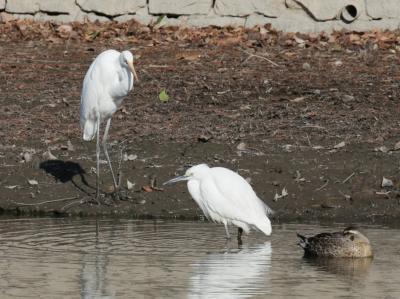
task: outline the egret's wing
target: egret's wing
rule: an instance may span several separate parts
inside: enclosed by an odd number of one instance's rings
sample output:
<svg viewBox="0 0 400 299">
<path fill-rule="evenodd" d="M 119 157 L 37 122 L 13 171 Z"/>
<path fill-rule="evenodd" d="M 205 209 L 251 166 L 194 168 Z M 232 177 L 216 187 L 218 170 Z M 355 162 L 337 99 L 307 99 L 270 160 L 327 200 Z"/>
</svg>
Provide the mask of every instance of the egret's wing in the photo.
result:
<svg viewBox="0 0 400 299">
<path fill-rule="evenodd" d="M 251 223 L 260 218 L 264 218 L 267 213 L 266 205 L 259 199 L 249 184 L 246 180 L 236 173 L 228 169 L 220 167 L 211 168 L 212 177 L 215 188 L 213 196 L 214 198 L 212 202 L 216 209 L 221 209 L 226 212 L 230 219 L 234 219 Z"/>
<path fill-rule="evenodd" d="M 98 106 L 98 92 L 97 88 L 98 83 L 93 79 L 93 74 L 96 69 L 96 65 L 97 61 L 95 60 L 91 65 L 89 69 L 84 78 L 81 96 L 80 115 L 80 124 L 83 131 L 83 140 L 92 140 L 94 137 L 97 130 L 97 121 L 98 116 L 97 112 L 99 111 Z"/>
<path fill-rule="evenodd" d="M 204 214 L 208 219 L 212 220 L 210 216 L 207 208 L 201 194 L 200 189 L 200 185 L 198 181 L 196 180 L 191 180 L 189 181 L 188 181 L 187 185 L 189 192 L 194 200 L 199 206 L 200 207 Z"/>
<path fill-rule="evenodd" d="M 81 128 L 83 129 L 83 136 L 84 140 L 90 140 L 94 138 L 97 128 L 98 117 L 102 109 L 101 109 L 100 105 L 106 103 L 105 99 L 110 98 L 110 94 L 109 89 L 114 85 L 117 80 L 117 76 L 115 64 L 119 56 L 119 52 L 112 50 L 107 50 L 99 55 L 92 63 L 84 78 L 81 96 L 80 117 Z"/>
</svg>

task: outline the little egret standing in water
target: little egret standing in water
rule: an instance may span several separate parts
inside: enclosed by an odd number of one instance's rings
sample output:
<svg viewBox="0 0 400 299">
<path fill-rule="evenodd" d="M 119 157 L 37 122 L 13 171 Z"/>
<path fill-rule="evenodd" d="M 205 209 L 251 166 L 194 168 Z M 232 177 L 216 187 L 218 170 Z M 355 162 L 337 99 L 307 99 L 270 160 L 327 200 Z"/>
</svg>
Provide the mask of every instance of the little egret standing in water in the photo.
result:
<svg viewBox="0 0 400 299">
<path fill-rule="evenodd" d="M 115 191 L 118 197 L 118 187 L 109 156 L 106 143 L 111 122 L 111 118 L 121 105 L 123 100 L 133 88 L 134 80 L 139 81 L 133 65 L 134 57 L 130 51 L 124 51 L 121 53 L 115 50 L 106 50 L 99 55 L 92 63 L 84 78 L 81 97 L 80 116 L 80 122 L 83 133 L 83 139 L 87 141 L 93 140 L 96 136 L 97 141 L 96 152 L 97 165 L 96 174 L 96 200 L 98 203 L 99 191 L 99 183 L 100 173 L 99 168 L 100 146 L 100 125 L 104 122 L 106 122 L 102 143 L 103 149 L 112 175 Z"/>
<path fill-rule="evenodd" d="M 164 183 L 164 185 L 174 183 L 180 181 L 188 181 L 187 185 L 190 194 L 202 210 L 205 216 L 212 221 L 224 224 L 227 238 L 230 239 L 228 224 L 235 224 L 238 228 L 238 240 L 241 241 L 242 232 L 249 233 L 250 229 L 254 228 L 262 232 L 266 235 L 270 235 L 272 230 L 270 221 L 267 215 L 273 212 L 256 194 L 248 182 L 238 174 L 226 168 L 220 167 L 211 168 L 205 164 L 201 164 L 189 168 L 184 175 L 170 180 Z"/>
</svg>

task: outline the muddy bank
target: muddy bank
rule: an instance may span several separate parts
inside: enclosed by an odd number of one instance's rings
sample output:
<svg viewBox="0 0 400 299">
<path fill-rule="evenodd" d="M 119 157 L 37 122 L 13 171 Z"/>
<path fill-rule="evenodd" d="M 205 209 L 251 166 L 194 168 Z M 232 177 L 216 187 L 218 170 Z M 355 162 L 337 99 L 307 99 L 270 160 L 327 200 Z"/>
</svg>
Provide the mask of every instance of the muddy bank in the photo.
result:
<svg viewBox="0 0 400 299">
<path fill-rule="evenodd" d="M 226 166 L 249 178 L 258 195 L 276 211 L 276 220 L 318 220 L 382 222 L 394 220 L 400 216 L 400 207 L 398 167 L 399 153 L 396 143 L 400 140 L 398 114 L 399 67 L 398 33 L 390 33 L 391 40 L 377 38 L 377 32 L 366 43 L 364 33 L 352 33 L 354 37 L 339 32 L 333 41 L 328 37 L 287 36 L 271 31 L 260 33 L 210 30 L 198 31 L 195 39 L 192 35 L 183 36 L 184 31 L 156 32 L 133 36 L 123 35 L 94 39 L 78 32 L 73 38 L 49 35 L 16 40 L 10 32 L 23 30 L 1 26 L 2 38 L 0 49 L 1 88 L 0 171 L 0 207 L 4 212 L 85 215 L 109 215 L 139 217 L 197 218 L 203 215 L 190 198 L 184 183 L 163 189 L 162 182 L 184 171 L 190 165 L 202 162 L 215 166 Z M 126 190 L 128 179 L 131 184 L 125 201 L 113 201 L 108 195 L 101 200 L 106 204 L 99 206 L 79 203 L 94 194 L 95 144 L 82 142 L 79 126 L 79 107 L 81 83 L 89 64 L 96 55 L 106 48 L 131 49 L 140 56 L 136 66 L 141 82 L 125 101 L 122 109 L 114 116 L 110 133 L 112 160 L 117 168 L 122 151 L 122 182 Z M 102 164 L 102 189 L 106 193 L 111 191 L 111 178 L 106 164 Z M 166 102 L 161 102 L 158 96 L 164 89 L 171 98 Z M 390 179 L 394 186 L 381 187 L 383 177 Z M 282 196 L 282 189 L 287 189 L 287 196 Z"/>
<path fill-rule="evenodd" d="M 113 201 L 109 196 L 102 199 L 105 204 L 100 206 L 78 203 L 94 193 L 95 175 L 91 171 L 94 165 L 94 146 L 87 146 L 78 141 L 74 152 L 54 152 L 60 160 L 48 161 L 36 160 L 32 162 L 6 166 L 9 174 L 3 174 L 1 207 L 7 211 L 17 213 L 38 213 L 81 215 L 107 215 L 137 217 L 156 217 L 186 219 L 202 218 L 202 213 L 192 201 L 184 183 L 165 188 L 160 184 L 173 176 L 184 173 L 185 168 L 193 164 L 205 162 L 211 165 L 222 165 L 238 171 L 241 175 L 250 180 L 258 195 L 276 211 L 275 219 L 280 221 L 295 220 L 324 220 L 350 222 L 366 221 L 371 223 L 393 221 L 399 214 L 400 197 L 395 188 L 381 188 L 382 177 L 397 178 L 397 169 L 393 165 L 398 158 L 398 153 L 387 154 L 376 152 L 367 145 L 359 145 L 351 146 L 335 151 L 328 149 L 311 149 L 305 146 L 262 149 L 256 144 L 249 146 L 249 150 L 239 151 L 236 144 L 223 144 L 195 142 L 191 144 L 170 142 L 168 143 L 144 140 L 140 143 L 130 142 L 127 146 L 128 157 L 135 156 L 133 161 L 124 161 L 122 166 L 123 184 L 127 190 L 127 180 L 135 184 L 133 188 L 125 191 L 128 197 L 125 201 Z M 103 177 L 102 188 L 104 192 L 110 192 L 112 188 L 111 178 L 106 164 L 102 164 Z M 113 145 L 112 151 L 115 161 L 119 159 L 119 145 Z M 28 180 L 36 180 L 39 184 L 31 185 Z M 282 189 L 287 189 L 288 195 L 282 196 Z"/>
</svg>

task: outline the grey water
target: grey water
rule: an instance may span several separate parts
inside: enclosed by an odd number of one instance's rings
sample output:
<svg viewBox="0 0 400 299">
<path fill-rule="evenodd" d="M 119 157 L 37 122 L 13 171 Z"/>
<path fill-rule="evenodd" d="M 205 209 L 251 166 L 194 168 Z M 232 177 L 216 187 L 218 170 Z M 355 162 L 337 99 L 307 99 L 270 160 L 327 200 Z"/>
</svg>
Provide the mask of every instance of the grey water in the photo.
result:
<svg viewBox="0 0 400 299">
<path fill-rule="evenodd" d="M 320 261 L 302 259 L 302 249 L 297 246 L 296 231 L 310 234 L 344 228 L 338 224 L 328 226 L 295 224 L 274 225 L 271 238 L 254 231 L 243 239 L 243 245 L 239 247 L 235 240 L 227 242 L 224 238 L 224 226 L 206 222 L 174 222 L 127 220 L 90 220 L 54 218 L 33 218 L 27 219 L 10 219 L 0 220 L 0 298 L 325 298 L 400 298 L 400 230 L 382 226 L 360 226 L 372 243 L 375 253 L 374 259 L 335 259 Z"/>
</svg>

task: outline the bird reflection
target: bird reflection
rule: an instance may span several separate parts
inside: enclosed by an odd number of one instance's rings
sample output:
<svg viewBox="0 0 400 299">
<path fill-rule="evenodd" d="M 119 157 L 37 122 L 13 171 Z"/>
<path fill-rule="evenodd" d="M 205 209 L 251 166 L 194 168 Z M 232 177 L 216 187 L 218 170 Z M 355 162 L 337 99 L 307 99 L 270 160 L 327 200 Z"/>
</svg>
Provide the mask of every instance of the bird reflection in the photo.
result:
<svg viewBox="0 0 400 299">
<path fill-rule="evenodd" d="M 95 252 L 88 252 L 83 256 L 82 261 L 82 267 L 80 281 L 81 279 L 81 299 L 108 299 L 115 298 L 114 292 L 110 291 L 107 278 L 107 271 L 109 267 L 109 252 L 101 249 L 99 238 L 99 225 L 96 220 Z"/>
<path fill-rule="evenodd" d="M 245 298 L 252 297 L 262 287 L 264 291 L 269 282 L 269 273 L 271 269 L 271 257 L 272 251 L 271 244 L 269 241 L 255 247 L 249 248 L 240 248 L 236 250 L 229 249 L 222 253 L 214 253 L 209 255 L 199 262 L 192 265 L 194 275 L 189 279 L 191 284 L 188 298 Z"/>
<path fill-rule="evenodd" d="M 309 264 L 316 267 L 320 270 L 334 274 L 347 277 L 365 276 L 369 271 L 373 258 L 303 258 Z"/>
</svg>

